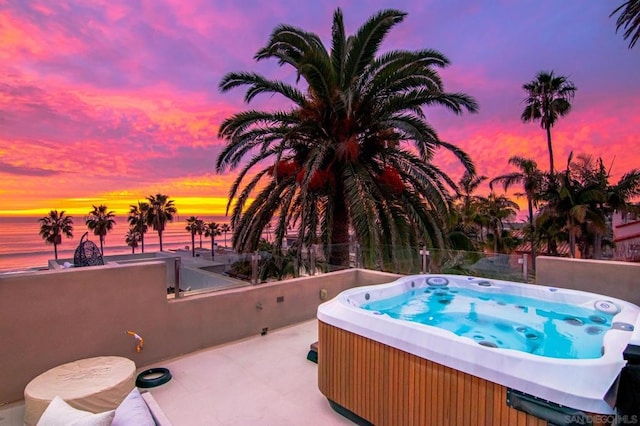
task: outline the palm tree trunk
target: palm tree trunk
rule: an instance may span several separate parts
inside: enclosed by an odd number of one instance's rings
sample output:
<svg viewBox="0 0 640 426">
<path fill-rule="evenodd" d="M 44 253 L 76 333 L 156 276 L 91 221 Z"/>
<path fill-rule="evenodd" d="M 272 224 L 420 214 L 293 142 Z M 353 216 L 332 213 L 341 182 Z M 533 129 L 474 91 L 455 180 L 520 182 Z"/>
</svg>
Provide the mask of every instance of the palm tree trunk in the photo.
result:
<svg viewBox="0 0 640 426">
<path fill-rule="evenodd" d="M 214 250 L 214 238 L 212 235 L 211 242 L 211 248 L 212 260 L 214 260 L 214 255 L 215 257 Z"/>
<path fill-rule="evenodd" d="M 336 193 L 333 206 L 333 218 L 329 264 L 334 267 L 343 267 L 347 268 L 350 266 L 349 251 L 349 227 L 348 214 L 343 192 L 342 183 L 336 184 Z"/>
<path fill-rule="evenodd" d="M 160 251 L 163 251 L 162 233 L 162 230 L 158 230 L 159 240 Z"/>
<path fill-rule="evenodd" d="M 192 244 L 192 257 L 195 257 L 195 233 L 192 232 L 191 234 Z"/>
<path fill-rule="evenodd" d="M 54 256 L 56 260 L 58 259 L 57 246 L 57 244 L 56 243 L 52 244 L 54 245 Z"/>
<path fill-rule="evenodd" d="M 101 234 L 100 237 L 100 250 L 102 255 L 104 255 L 103 246 L 104 237 Z"/>
<path fill-rule="evenodd" d="M 531 237 L 530 238 L 531 245 L 532 265 L 532 270 L 535 271 L 536 267 L 536 259 L 535 236 L 535 231 L 533 219 L 533 206 L 530 194 L 527 198 L 528 204 L 529 220 Z"/>
<path fill-rule="evenodd" d="M 573 230 L 570 230 L 569 233 L 569 246 L 571 258 L 575 258 L 575 245 L 576 243 L 575 234 Z"/>
<path fill-rule="evenodd" d="M 135 248 L 136 247 L 132 246 L 132 254 L 135 254 Z"/>
<path fill-rule="evenodd" d="M 599 260 L 597 259 L 601 259 L 602 255 L 601 251 L 602 239 L 602 233 L 596 231 L 594 238 L 594 251 L 593 258 Z"/>
<path fill-rule="evenodd" d="M 549 156 L 550 166 L 550 174 L 553 175 L 554 171 L 553 149 L 552 147 L 551 136 L 551 129 L 549 125 L 546 126 L 547 139 Z"/>
<path fill-rule="evenodd" d="M 141 242 L 141 252 L 144 253 L 144 233 L 141 232 L 140 234 L 141 236 L 140 240 Z"/>
</svg>

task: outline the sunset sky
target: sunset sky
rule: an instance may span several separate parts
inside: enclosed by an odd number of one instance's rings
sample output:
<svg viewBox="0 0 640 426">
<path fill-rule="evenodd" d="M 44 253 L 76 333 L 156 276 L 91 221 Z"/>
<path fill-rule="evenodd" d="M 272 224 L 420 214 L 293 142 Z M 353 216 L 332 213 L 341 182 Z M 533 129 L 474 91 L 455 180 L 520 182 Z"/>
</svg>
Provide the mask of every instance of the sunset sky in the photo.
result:
<svg viewBox="0 0 640 426">
<path fill-rule="evenodd" d="M 640 47 L 630 50 L 610 14 L 623 0 L 493 0 L 478 2 L 455 0 L 300 1 L 296 0 L 233 1 L 227 0 L 0 0 L 0 215 L 41 215 L 54 208 L 74 214 L 86 214 L 93 204 L 103 204 L 123 215 L 130 204 L 160 191 L 175 200 L 180 214 L 223 214 L 229 186 L 235 174 L 216 175 L 214 163 L 225 142 L 216 138 L 220 122 L 243 107 L 243 89 L 221 94 L 217 87 L 222 76 L 231 71 L 256 71 L 272 78 L 287 78 L 292 72 L 271 61 L 255 63 L 252 56 L 265 44 L 274 26 L 284 22 L 319 34 L 328 47 L 334 9 L 342 7 L 348 34 L 381 8 L 397 8 L 409 14 L 390 34 L 380 50 L 433 48 L 445 54 L 453 64 L 441 72 L 447 91 L 462 91 L 475 97 L 480 105 L 479 114 L 456 116 L 442 109 L 424 110 L 441 138 L 469 152 L 480 173 L 491 177 L 510 171 L 506 159 L 515 154 L 536 159 L 541 169 L 549 169 L 545 132 L 536 124 L 523 124 L 520 119 L 525 93 L 521 87 L 543 69 L 568 76 L 578 88 L 571 113 L 559 121 L 553 131 L 556 168 L 563 168 L 570 151 L 602 157 L 614 181 L 631 168 L 640 168 L 640 152 L 637 140 L 640 127 Z M 456 181 L 462 172 L 458 163 L 442 154 L 435 159 Z M 280 98 L 259 98 L 252 107 L 267 108 L 285 105 Z"/>
</svg>

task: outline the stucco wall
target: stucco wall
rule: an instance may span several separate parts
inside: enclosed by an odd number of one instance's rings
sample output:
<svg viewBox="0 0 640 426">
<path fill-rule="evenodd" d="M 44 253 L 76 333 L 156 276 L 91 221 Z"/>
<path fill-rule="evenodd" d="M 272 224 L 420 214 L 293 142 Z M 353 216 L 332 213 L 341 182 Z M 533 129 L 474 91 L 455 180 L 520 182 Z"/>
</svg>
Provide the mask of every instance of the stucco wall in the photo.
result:
<svg viewBox="0 0 640 426">
<path fill-rule="evenodd" d="M 540 284 L 560 287 L 591 292 L 618 298 L 640 306 L 640 263 L 576 259 L 539 256 L 536 260 L 536 282 Z"/>
<path fill-rule="evenodd" d="M 159 261 L 133 265 L 92 267 L 0 276 L 0 402 L 5 403 L 23 399 L 23 389 L 31 379 L 54 366 L 82 358 L 104 355 L 126 356 L 140 366 L 200 349 L 259 334 L 265 329 L 271 330 L 315 317 L 321 289 L 325 289 L 329 298 L 352 286 L 388 282 L 396 279 L 397 275 L 360 270 L 347 270 L 324 275 L 220 291 L 175 299 L 166 299 L 166 262 Z M 144 350 L 136 354 L 134 339 L 126 334 L 127 330 L 135 331 L 144 338 Z"/>
</svg>

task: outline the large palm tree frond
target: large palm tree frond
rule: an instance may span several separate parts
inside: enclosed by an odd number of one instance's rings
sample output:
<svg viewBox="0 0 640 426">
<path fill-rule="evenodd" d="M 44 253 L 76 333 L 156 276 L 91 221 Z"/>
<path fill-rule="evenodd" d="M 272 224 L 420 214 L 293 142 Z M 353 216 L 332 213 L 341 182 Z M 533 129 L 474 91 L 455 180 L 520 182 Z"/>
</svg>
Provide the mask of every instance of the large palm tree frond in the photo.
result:
<svg viewBox="0 0 640 426">
<path fill-rule="evenodd" d="M 629 49 L 633 48 L 640 37 L 640 0 L 627 0 L 616 8 L 610 15 L 610 17 L 619 12 L 621 12 L 616 21 L 616 32 L 622 28 L 625 30 L 623 36 L 625 40 L 629 39 Z"/>
<path fill-rule="evenodd" d="M 298 90 L 290 85 L 280 81 L 274 81 L 267 79 L 257 73 L 241 72 L 236 73 L 229 73 L 225 75 L 219 84 L 220 91 L 224 93 L 236 87 L 248 85 L 251 87 L 246 91 L 245 102 L 250 103 L 257 94 L 268 93 L 275 93 L 280 94 L 297 104 L 302 105 L 305 99 L 304 95 Z"/>
<path fill-rule="evenodd" d="M 348 42 L 350 43 L 347 60 L 345 66 L 345 82 L 348 84 L 359 75 L 361 75 L 365 69 L 371 62 L 375 56 L 383 40 L 391 28 L 403 20 L 407 13 L 390 9 L 381 11 L 370 18 L 359 28 L 355 35 L 349 38 Z"/>
</svg>

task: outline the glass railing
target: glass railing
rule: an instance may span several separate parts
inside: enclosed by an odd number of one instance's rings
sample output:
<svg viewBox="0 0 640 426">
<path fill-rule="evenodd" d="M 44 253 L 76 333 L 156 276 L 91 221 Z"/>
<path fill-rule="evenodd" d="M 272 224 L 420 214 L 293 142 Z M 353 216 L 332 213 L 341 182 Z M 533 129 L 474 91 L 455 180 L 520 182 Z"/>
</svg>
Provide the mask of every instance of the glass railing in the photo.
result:
<svg viewBox="0 0 640 426">
<path fill-rule="evenodd" d="M 535 282 L 535 276 L 530 264 L 531 257 L 524 254 L 497 254 L 456 250 L 436 249 L 424 247 L 396 248 L 383 246 L 373 251 L 360 250 L 356 249 L 355 253 L 361 252 L 357 264 L 361 267 L 406 275 L 427 273 L 450 274 L 473 276 L 523 282 Z"/>
<path fill-rule="evenodd" d="M 178 296 L 245 285 L 257 285 L 268 282 L 307 276 L 312 276 L 350 268 L 362 268 L 405 275 L 426 273 L 463 275 L 523 282 L 535 282 L 535 275 L 530 265 L 531 257 L 524 254 L 498 254 L 453 250 L 436 249 L 424 247 L 405 247 L 381 246 L 373 250 L 362 249 L 358 244 L 325 246 L 319 244 L 301 248 L 291 248 L 242 254 L 236 254 L 228 250 L 220 253 L 204 265 L 191 263 L 186 259 L 182 262 L 179 279 L 181 291 Z"/>
</svg>

